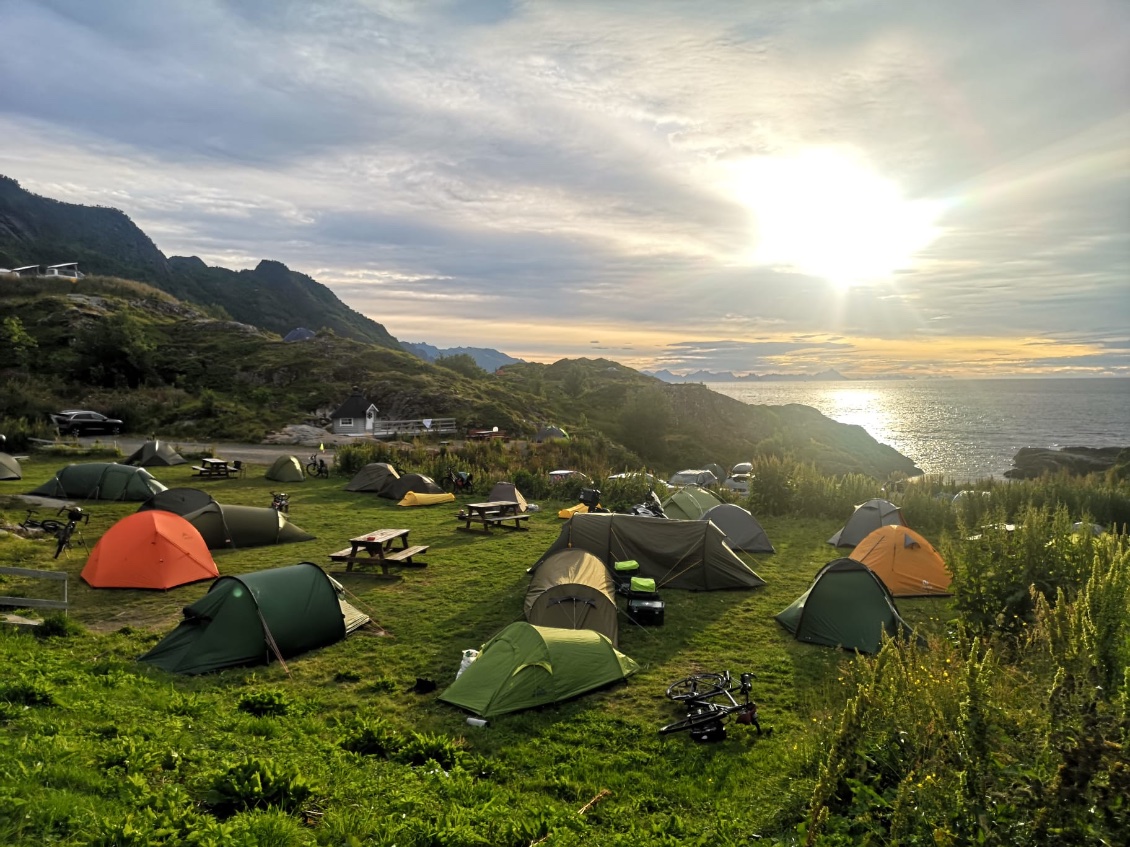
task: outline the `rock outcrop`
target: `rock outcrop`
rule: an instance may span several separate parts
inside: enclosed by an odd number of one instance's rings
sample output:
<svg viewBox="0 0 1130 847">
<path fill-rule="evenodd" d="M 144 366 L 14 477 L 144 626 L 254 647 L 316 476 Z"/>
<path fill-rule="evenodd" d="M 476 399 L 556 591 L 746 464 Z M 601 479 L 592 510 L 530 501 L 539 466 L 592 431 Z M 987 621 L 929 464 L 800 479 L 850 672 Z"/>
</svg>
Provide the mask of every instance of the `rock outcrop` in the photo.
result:
<svg viewBox="0 0 1130 847">
<path fill-rule="evenodd" d="M 1026 447 L 1020 449 L 1013 458 L 1013 467 L 1004 473 L 1005 478 L 1016 479 L 1034 479 L 1046 474 L 1054 474 L 1064 471 L 1072 475 L 1085 475 L 1093 473 L 1104 473 L 1115 465 L 1121 453 L 1130 448 L 1112 447 L 1101 448 L 1081 447 L 1067 447 L 1059 449 Z"/>
</svg>

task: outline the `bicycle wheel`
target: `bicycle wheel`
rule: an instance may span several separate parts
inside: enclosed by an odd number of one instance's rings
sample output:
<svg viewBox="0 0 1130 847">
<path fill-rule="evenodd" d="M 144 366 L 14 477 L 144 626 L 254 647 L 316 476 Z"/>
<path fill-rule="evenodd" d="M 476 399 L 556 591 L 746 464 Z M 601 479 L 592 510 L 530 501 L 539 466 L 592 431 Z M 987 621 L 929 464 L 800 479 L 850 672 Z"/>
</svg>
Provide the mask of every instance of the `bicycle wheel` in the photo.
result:
<svg viewBox="0 0 1130 847">
<path fill-rule="evenodd" d="M 305 467 L 305 469 L 307 476 L 314 477 L 318 475 L 318 465 L 314 462 L 309 462 Z"/>
<path fill-rule="evenodd" d="M 722 674 L 711 673 L 707 674 L 697 674 L 678 681 L 669 686 L 666 693 L 670 699 L 678 701 L 686 701 L 704 699 L 718 695 L 727 690 Z"/>
<path fill-rule="evenodd" d="M 722 719 L 726 713 L 717 707 L 711 707 L 689 714 L 686 718 L 664 726 L 658 730 L 661 735 L 690 730 L 706 731 L 720 729 L 722 728 Z"/>
<path fill-rule="evenodd" d="M 65 524 L 59 521 L 51 519 L 46 519 L 38 524 L 38 527 L 47 533 L 56 534 L 60 532 L 64 528 Z"/>
</svg>

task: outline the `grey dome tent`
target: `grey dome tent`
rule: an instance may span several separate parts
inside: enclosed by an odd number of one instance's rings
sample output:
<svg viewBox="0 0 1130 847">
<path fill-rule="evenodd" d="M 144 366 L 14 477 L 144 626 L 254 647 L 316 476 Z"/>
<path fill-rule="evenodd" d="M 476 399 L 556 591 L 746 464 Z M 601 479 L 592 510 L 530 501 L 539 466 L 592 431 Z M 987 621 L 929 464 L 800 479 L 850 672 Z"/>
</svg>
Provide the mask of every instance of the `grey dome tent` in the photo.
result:
<svg viewBox="0 0 1130 847">
<path fill-rule="evenodd" d="M 855 547 L 869 534 L 884 525 L 907 525 L 898 506 L 882 499 L 872 499 L 856 507 L 851 517 L 841 529 L 828 539 L 828 543 L 840 547 Z"/>
<path fill-rule="evenodd" d="M 525 498 L 512 482 L 500 481 L 493 486 L 486 498 L 489 501 L 507 501 L 518 502 L 518 511 L 523 512 L 528 511 L 528 505 Z"/>
<path fill-rule="evenodd" d="M 622 680 L 639 669 L 637 663 L 615 649 L 605 636 L 589 630 L 570 630 L 553 627 L 541 627 L 517 621 L 509 625 L 483 646 L 479 655 L 440 696 L 440 700 L 488 718 L 563 701 Z"/>
<path fill-rule="evenodd" d="M 393 466 L 387 463 L 380 462 L 367 464 L 358 471 L 346 486 L 345 490 L 355 492 L 369 492 L 385 497 L 392 497 L 391 491 L 393 483 L 398 479 L 399 475 Z"/>
<path fill-rule="evenodd" d="M 418 473 L 410 473 L 402 475 L 389 486 L 389 494 L 380 496 L 388 496 L 396 500 L 400 500 L 410 492 L 421 494 L 440 494 L 444 493 L 442 488 L 429 477 Z"/>
<path fill-rule="evenodd" d="M 910 634 L 910 628 L 899 615 L 890 592 L 879 578 L 863 563 L 845 557 L 834 560 L 823 567 L 817 574 L 810 589 L 775 617 L 799 641 L 875 654 L 881 646 L 883 633 L 893 637 Z"/>
<path fill-rule="evenodd" d="M 229 667 L 263 664 L 277 658 L 288 659 L 305 652 L 335 643 L 345 637 L 348 632 L 369 620 L 339 598 L 339 588 L 323 570 L 313 563 L 302 562 L 295 565 L 216 579 L 203 597 L 183 610 L 184 620 L 168 635 L 141 657 L 140 661 L 177 673 L 200 674 Z"/>
<path fill-rule="evenodd" d="M 186 459 L 181 456 L 170 446 L 166 443 L 158 440 L 144 442 L 137 450 L 122 462 L 123 464 L 143 467 L 156 466 L 171 466 L 188 463 Z"/>
<path fill-rule="evenodd" d="M 605 635 L 615 647 L 618 642 L 618 621 L 614 579 L 602 561 L 581 549 L 566 549 L 554 553 L 534 568 L 524 601 L 524 610 L 527 621 L 533 625 L 571 629 L 588 629 Z"/>
<path fill-rule="evenodd" d="M 22 479 L 22 470 L 17 459 L 9 454 L 0 452 L 0 480 L 17 480 Z"/>
<path fill-rule="evenodd" d="M 566 440 L 570 438 L 565 430 L 560 427 L 553 425 L 546 425 L 535 434 L 534 441 L 538 443 L 559 439 Z"/>
<path fill-rule="evenodd" d="M 701 519 L 711 521 L 723 531 L 731 548 L 740 551 L 750 553 L 774 553 L 775 551 L 760 523 L 754 518 L 750 512 L 735 504 L 720 504 L 709 509 L 703 514 Z"/>
<path fill-rule="evenodd" d="M 302 464 L 296 456 L 280 456 L 274 461 L 265 474 L 266 479 L 283 482 L 305 482 L 305 475 Z"/>
<path fill-rule="evenodd" d="M 83 463 L 70 465 L 59 470 L 53 478 L 30 493 L 36 495 L 62 499 L 127 501 L 142 501 L 167 488 L 142 468 L 114 463 Z"/>
<path fill-rule="evenodd" d="M 716 590 L 759 587 L 766 583 L 726 544 L 724 533 L 714 524 L 704 521 L 686 521 L 618 514 L 582 514 L 574 515 L 564 523 L 558 537 L 533 567 L 538 568 L 549 556 L 563 549 L 577 548 L 595 555 L 611 570 L 618 561 L 636 560 L 639 576 L 654 579 L 658 589 Z"/>
</svg>

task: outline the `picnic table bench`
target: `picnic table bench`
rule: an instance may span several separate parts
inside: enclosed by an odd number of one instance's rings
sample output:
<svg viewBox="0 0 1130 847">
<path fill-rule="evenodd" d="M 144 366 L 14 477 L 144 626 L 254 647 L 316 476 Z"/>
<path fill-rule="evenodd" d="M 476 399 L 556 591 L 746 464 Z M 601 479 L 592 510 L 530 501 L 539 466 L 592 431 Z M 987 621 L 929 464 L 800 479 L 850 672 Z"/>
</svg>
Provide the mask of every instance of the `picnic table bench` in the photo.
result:
<svg viewBox="0 0 1130 847">
<path fill-rule="evenodd" d="M 464 525 L 458 528 L 469 530 L 478 528 L 475 524 L 481 524 L 483 531 L 489 532 L 492 526 L 499 526 L 511 530 L 521 530 L 528 529 L 522 524 L 530 518 L 529 514 L 520 511 L 518 501 L 489 501 L 480 503 L 467 504 L 455 518 Z"/>
<path fill-rule="evenodd" d="M 226 460 L 211 458 L 203 458 L 200 465 L 193 466 L 194 476 L 207 477 L 229 478 L 235 469 L 229 466 Z"/>
<path fill-rule="evenodd" d="M 415 556 L 421 555 L 429 549 L 427 545 L 410 545 L 408 541 L 409 529 L 379 529 L 350 539 L 350 546 L 328 555 L 332 561 L 345 563 L 347 572 L 362 573 L 376 577 L 390 579 L 397 578 L 398 574 L 390 573 L 390 567 L 426 567 L 426 563 L 413 560 Z M 379 566 L 380 572 L 359 569 L 354 571 L 354 565 L 360 565 L 374 564 Z"/>
</svg>

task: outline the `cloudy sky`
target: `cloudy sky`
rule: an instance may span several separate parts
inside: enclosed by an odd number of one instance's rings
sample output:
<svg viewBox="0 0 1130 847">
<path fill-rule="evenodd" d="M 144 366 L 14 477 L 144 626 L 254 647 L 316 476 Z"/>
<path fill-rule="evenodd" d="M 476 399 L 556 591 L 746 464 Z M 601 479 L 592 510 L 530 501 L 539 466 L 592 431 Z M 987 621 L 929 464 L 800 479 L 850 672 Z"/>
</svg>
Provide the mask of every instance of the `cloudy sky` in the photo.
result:
<svg viewBox="0 0 1130 847">
<path fill-rule="evenodd" d="M 242 269 L 270 257 L 312 276 L 402 340 L 496 348 L 529 361 L 601 355 L 641 369 L 811 372 L 833 366 L 846 374 L 1130 375 L 1130 4 L 1122 0 L 754 0 L 729 2 L 450 0 L 0 0 L 0 171 L 45 197 L 122 209 L 169 255 L 197 255 L 210 264 Z"/>
</svg>

